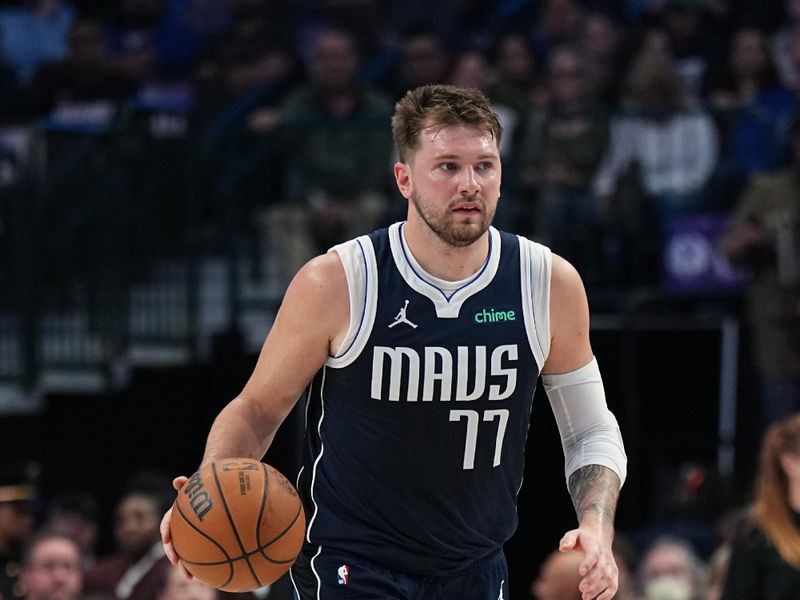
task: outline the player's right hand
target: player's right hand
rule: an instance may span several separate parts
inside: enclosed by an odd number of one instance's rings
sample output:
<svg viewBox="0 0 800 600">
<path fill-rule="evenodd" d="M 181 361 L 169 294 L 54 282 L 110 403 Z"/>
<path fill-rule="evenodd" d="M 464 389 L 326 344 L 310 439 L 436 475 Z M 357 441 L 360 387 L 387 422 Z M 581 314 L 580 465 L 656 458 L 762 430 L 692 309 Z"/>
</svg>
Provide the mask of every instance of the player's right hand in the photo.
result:
<svg viewBox="0 0 800 600">
<path fill-rule="evenodd" d="M 170 562 L 174 565 L 179 565 L 187 578 L 192 579 L 192 576 L 181 563 L 172 543 L 170 527 L 172 507 L 164 514 L 160 526 L 162 542 L 165 554 Z M 179 492 L 188 481 L 188 477 L 180 476 L 174 479 L 172 483 L 175 490 Z"/>
</svg>

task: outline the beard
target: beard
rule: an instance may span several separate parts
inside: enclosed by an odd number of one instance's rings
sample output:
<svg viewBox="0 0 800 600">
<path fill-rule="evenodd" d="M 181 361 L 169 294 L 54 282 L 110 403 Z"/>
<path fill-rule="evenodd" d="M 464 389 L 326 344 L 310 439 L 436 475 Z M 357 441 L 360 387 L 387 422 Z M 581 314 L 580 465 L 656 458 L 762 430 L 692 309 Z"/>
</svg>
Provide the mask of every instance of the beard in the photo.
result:
<svg viewBox="0 0 800 600">
<path fill-rule="evenodd" d="M 479 239 L 488 229 L 493 219 L 495 211 L 490 211 L 482 197 L 474 196 L 459 199 L 450 203 L 442 214 L 437 214 L 433 207 L 436 203 L 427 201 L 414 192 L 411 200 L 421 218 L 430 229 L 443 241 L 452 247 L 464 247 L 470 245 Z M 453 212 L 454 208 L 466 202 L 476 202 L 480 204 L 481 211 L 466 216 Z"/>
</svg>

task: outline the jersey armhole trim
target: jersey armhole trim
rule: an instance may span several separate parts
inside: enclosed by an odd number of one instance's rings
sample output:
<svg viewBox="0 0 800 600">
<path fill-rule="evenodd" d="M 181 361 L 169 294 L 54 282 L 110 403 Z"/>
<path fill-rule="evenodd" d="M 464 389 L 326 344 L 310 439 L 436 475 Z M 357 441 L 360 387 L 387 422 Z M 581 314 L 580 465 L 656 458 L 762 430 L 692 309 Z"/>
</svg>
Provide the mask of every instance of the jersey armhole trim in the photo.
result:
<svg viewBox="0 0 800 600">
<path fill-rule="evenodd" d="M 550 298 L 550 286 L 552 255 L 548 248 L 518 235 L 520 247 L 520 262 L 522 302 L 526 332 L 531 350 L 538 364 L 539 370 L 542 370 L 549 354 L 550 344 L 549 304 Z"/>
<path fill-rule="evenodd" d="M 352 363 L 362 352 L 370 336 L 375 319 L 377 303 L 377 264 L 373 244 L 368 236 L 360 236 L 354 240 L 335 246 L 334 250 L 338 253 L 343 264 L 347 281 L 350 309 L 350 322 L 347 334 L 340 347 L 341 353 L 328 358 L 325 365 L 335 368 L 343 368 Z"/>
</svg>

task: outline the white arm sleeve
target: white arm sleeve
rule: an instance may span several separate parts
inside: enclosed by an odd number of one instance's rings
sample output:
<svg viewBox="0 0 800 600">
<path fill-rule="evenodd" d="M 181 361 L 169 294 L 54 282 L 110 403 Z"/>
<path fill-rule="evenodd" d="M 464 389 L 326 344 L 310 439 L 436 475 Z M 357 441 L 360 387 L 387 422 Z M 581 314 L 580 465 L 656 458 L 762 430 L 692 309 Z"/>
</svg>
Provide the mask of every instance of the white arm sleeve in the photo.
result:
<svg viewBox="0 0 800 600">
<path fill-rule="evenodd" d="M 565 475 L 568 482 L 572 473 L 587 465 L 601 465 L 609 468 L 619 476 L 621 484 L 625 481 L 627 470 L 627 459 L 617 420 L 607 407 L 604 389 L 597 362 L 594 357 L 590 363 L 572 372 L 561 374 L 543 374 L 542 380 L 558 426 L 565 458 Z"/>
</svg>

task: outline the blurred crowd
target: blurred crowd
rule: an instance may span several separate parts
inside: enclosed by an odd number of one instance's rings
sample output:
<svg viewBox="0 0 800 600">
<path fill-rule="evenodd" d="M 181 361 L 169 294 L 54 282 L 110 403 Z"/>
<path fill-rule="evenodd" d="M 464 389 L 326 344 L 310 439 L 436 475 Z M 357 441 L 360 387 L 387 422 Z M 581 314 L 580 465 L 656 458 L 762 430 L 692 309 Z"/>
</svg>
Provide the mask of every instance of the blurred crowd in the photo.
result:
<svg viewBox="0 0 800 600">
<path fill-rule="evenodd" d="M 56 600 L 255 600 L 264 598 L 287 600 L 292 597 L 285 580 L 252 593 L 228 593 L 218 591 L 196 580 L 188 580 L 180 568 L 172 566 L 164 555 L 159 528 L 162 516 L 175 498 L 170 478 L 160 472 L 144 471 L 131 475 L 114 507 L 109 548 L 103 548 L 101 528 L 106 521 L 99 512 L 97 501 L 91 493 L 81 490 L 66 490 L 45 498 L 40 489 L 41 474 L 36 462 L 21 462 L 0 466 L 0 600 Z"/>
<path fill-rule="evenodd" d="M 618 600 L 738 600 L 749 597 L 764 600 L 793 600 L 800 595 L 800 412 L 771 425 L 762 437 L 757 468 L 746 497 L 736 499 L 711 467 L 688 463 L 664 484 L 668 488 L 646 527 L 615 533 L 614 552 L 619 570 Z M 0 600 L 218 600 L 288 600 L 293 597 L 288 575 L 259 591 L 235 594 L 219 592 L 195 580 L 187 580 L 180 569 L 170 565 L 163 552 L 159 529 L 161 518 L 174 498 L 170 477 L 156 471 L 141 471 L 130 476 L 113 508 L 108 547 L 103 548 L 103 520 L 93 494 L 77 489 L 59 490 L 44 497 L 40 488 L 41 474 L 35 462 L 0 465 Z M 530 565 L 530 597 L 540 600 L 579 600 L 581 554 L 554 549 L 538 564 Z M 525 577 L 525 573 L 511 572 L 512 577 Z"/>
<path fill-rule="evenodd" d="M 800 80 L 800 3 L 791 0 L 759 7 L 734 0 L 542 0 L 538 2 L 323 0 L 121 0 L 111 3 L 58 0 L 3 0 L 0 7 L 0 123 L 45 123 L 51 126 L 123 126 L 131 106 L 157 105 L 188 114 L 201 142 L 215 204 L 233 199 L 263 210 L 258 221 L 284 256 L 288 275 L 304 259 L 335 242 L 403 215 L 391 180 L 392 144 L 388 123 L 394 101 L 408 89 L 424 83 L 443 82 L 483 89 L 495 104 L 504 126 L 504 188 L 497 224 L 546 243 L 577 265 L 589 285 L 632 285 L 659 280 L 663 230 L 670 218 L 733 209 L 746 186 L 757 176 L 784 166 Z"/>
</svg>

